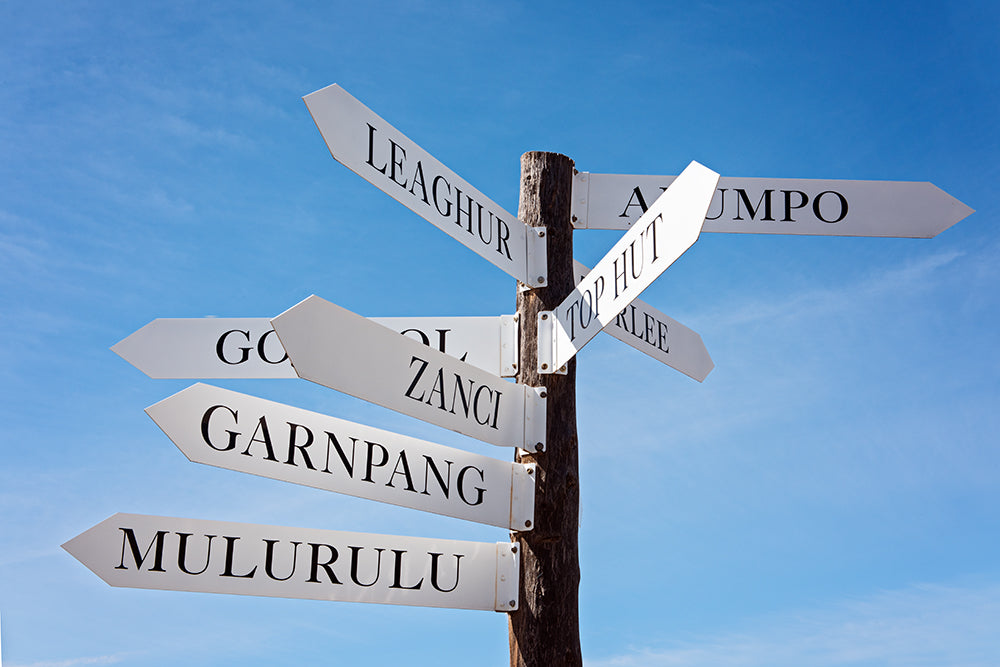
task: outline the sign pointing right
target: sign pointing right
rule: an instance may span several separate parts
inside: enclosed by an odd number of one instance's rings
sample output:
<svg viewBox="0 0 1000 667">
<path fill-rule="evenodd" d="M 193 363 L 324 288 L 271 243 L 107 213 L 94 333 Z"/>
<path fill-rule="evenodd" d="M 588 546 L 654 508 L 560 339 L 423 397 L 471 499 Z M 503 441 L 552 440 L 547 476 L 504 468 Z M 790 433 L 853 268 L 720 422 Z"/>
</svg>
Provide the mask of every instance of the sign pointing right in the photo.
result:
<svg viewBox="0 0 1000 667">
<path fill-rule="evenodd" d="M 931 238 L 970 215 L 974 210 L 933 184 L 924 182 L 795 179 L 723 177 L 719 182 L 703 227 L 704 232 L 910 238 Z M 574 227 L 594 229 L 628 229 L 647 208 L 674 180 L 673 176 L 607 174 L 580 172 L 574 178 L 572 205 Z"/>
<path fill-rule="evenodd" d="M 623 236 L 555 310 L 539 312 L 538 345 L 538 372 L 543 373 L 557 372 L 590 340 L 621 313 L 632 301 L 698 239 L 709 206 L 719 180 L 719 174 L 693 161 L 671 185 Z"/>
</svg>

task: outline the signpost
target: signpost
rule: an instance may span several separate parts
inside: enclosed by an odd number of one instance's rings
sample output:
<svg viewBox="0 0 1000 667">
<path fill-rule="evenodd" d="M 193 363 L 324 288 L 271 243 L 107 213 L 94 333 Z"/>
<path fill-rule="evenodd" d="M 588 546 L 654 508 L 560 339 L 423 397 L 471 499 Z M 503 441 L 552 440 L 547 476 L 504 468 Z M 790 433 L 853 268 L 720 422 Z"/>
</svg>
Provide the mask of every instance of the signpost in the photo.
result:
<svg viewBox="0 0 1000 667">
<path fill-rule="evenodd" d="M 581 348 L 614 319 L 650 284 L 697 240 L 720 175 L 693 161 L 676 180 L 576 287 L 552 312 L 539 312 L 538 331 L 538 368 L 540 373 L 552 373 L 560 370 Z M 666 328 L 655 332 L 657 348 L 666 344 Z"/>
<path fill-rule="evenodd" d="M 534 513 L 534 467 L 499 460 L 374 428 L 216 387 L 198 383 L 146 409 L 147 413 L 191 461 L 514 530 L 531 530 Z"/>
<path fill-rule="evenodd" d="M 504 611 L 517 609 L 518 557 L 515 545 L 380 535 L 117 513 L 61 546 L 109 585 L 122 587 L 406 605 Z"/>
<path fill-rule="evenodd" d="M 152 378 L 197 379 L 222 378 L 298 378 L 267 318 L 177 318 L 173 319 L 155 319 L 113 346 L 111 350 Z M 516 373 L 518 326 L 514 315 L 504 315 L 497 317 L 393 317 L 369 319 L 496 375 L 511 377 Z"/>
<path fill-rule="evenodd" d="M 335 84 L 303 98 L 334 158 L 519 281 L 517 315 L 494 318 L 384 318 L 368 320 L 314 295 L 275 318 L 155 320 L 111 348 L 151 377 L 287 378 L 297 376 L 495 445 L 516 447 L 514 464 L 198 383 L 146 409 L 150 416 L 192 461 L 506 528 L 518 542 L 495 544 L 117 514 L 64 544 L 65 549 L 113 586 L 508 611 L 511 665 L 581 665 L 578 608 L 579 480 L 573 355 L 602 330 L 701 382 L 714 366 L 698 334 L 636 298 L 699 238 L 700 231 L 858 236 L 932 237 L 973 211 L 929 183 L 725 178 L 694 162 L 677 177 L 578 173 L 569 158 L 549 152 L 522 155 L 520 220 L 497 205 Z M 628 230 L 593 270 L 572 261 L 572 228 Z"/>
<path fill-rule="evenodd" d="M 461 243 L 523 283 L 535 287 L 546 285 L 546 245 L 543 230 L 529 230 L 527 226 L 457 175 L 338 85 L 330 85 L 303 98 L 333 157 L 360 176 Z"/>
<path fill-rule="evenodd" d="M 272 325 L 300 377 L 354 396 L 495 445 L 539 450 L 544 448 L 545 418 L 544 389 L 511 383 L 377 324 L 317 296 L 312 296 L 272 320 Z"/>
<path fill-rule="evenodd" d="M 972 214 L 972 209 L 930 183 L 920 182 L 749 178 L 721 177 L 702 230 L 708 232 L 880 237 L 930 238 Z M 574 179 L 572 213 L 575 227 L 589 229 L 627 229 L 674 180 L 674 176 L 623 175 L 579 172 Z"/>
</svg>

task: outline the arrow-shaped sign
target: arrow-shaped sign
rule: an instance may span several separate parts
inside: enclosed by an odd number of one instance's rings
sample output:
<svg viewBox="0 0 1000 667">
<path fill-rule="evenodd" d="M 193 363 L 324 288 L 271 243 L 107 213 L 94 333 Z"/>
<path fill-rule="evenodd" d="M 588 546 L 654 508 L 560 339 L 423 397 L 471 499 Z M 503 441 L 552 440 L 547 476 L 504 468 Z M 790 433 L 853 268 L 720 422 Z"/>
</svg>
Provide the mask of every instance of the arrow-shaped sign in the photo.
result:
<svg viewBox="0 0 1000 667">
<path fill-rule="evenodd" d="M 545 448 L 545 409 L 544 390 L 511 383 L 393 331 L 317 296 L 312 296 L 273 319 L 271 323 L 300 377 L 391 409 L 499 446 L 512 446 L 536 451 Z"/>
<path fill-rule="evenodd" d="M 700 382 L 714 369 L 714 363 L 700 335 L 696 332 L 637 298 L 622 311 L 603 331 L 655 359 L 679 371 Z M 590 273 L 590 269 L 579 262 L 574 262 L 578 283 Z"/>
<path fill-rule="evenodd" d="M 703 227 L 705 232 L 924 238 L 931 238 L 974 212 L 971 208 L 929 182 L 787 179 L 724 177 L 719 182 Z M 628 229 L 673 180 L 673 176 L 623 175 L 580 172 L 574 178 L 572 212 L 575 227 L 595 229 Z"/>
<path fill-rule="evenodd" d="M 698 238 L 705 216 L 720 175 L 693 161 L 676 180 L 577 286 L 555 310 L 539 312 L 538 326 L 538 369 L 540 373 L 556 372 L 602 329 L 610 323 L 657 277 L 686 251 Z"/>
<path fill-rule="evenodd" d="M 534 511 L 534 467 L 499 460 L 200 383 L 194 385 L 146 409 L 147 413 L 191 461 L 519 531 L 531 530 Z"/>
<path fill-rule="evenodd" d="M 62 545 L 64 549 L 111 586 L 216 593 L 502 611 L 517 609 L 519 569 L 516 545 L 406 537 L 118 513 Z"/>
<path fill-rule="evenodd" d="M 457 175 L 338 85 L 330 85 L 303 98 L 333 157 L 338 161 L 458 241 L 520 281 L 533 287 L 545 286 L 547 273 L 546 244 L 542 228 L 530 228 Z"/>
<path fill-rule="evenodd" d="M 151 378 L 298 378 L 271 326 L 269 318 L 160 318 L 152 321 L 113 346 L 112 350 Z M 496 317 L 403 317 L 369 318 L 376 322 L 494 374 L 509 378 L 516 374 L 518 327 L 513 314 Z"/>
<path fill-rule="evenodd" d="M 111 350 L 150 377 L 157 379 L 205 379 L 222 378 L 261 379 L 298 377 L 267 318 L 157 318 L 112 346 Z M 369 319 L 500 377 L 515 377 L 517 368 L 519 327 L 515 315 L 503 315 L 496 317 L 394 317 Z M 698 381 L 703 381 L 714 366 L 699 334 L 640 300 L 636 299 L 605 331 L 609 334 Z M 591 269 L 576 261 L 577 280 L 582 279 Z"/>
</svg>

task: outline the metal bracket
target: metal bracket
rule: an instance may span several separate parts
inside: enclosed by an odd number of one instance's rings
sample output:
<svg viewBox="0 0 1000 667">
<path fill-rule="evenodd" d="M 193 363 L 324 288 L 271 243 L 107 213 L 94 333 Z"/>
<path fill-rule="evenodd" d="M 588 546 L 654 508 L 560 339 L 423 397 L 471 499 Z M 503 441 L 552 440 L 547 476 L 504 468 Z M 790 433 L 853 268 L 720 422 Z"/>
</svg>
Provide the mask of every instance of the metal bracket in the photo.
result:
<svg viewBox="0 0 1000 667">
<path fill-rule="evenodd" d="M 519 562 L 518 545 L 514 543 L 496 543 L 495 610 L 499 612 L 510 612 L 518 609 L 519 591 Z"/>
<path fill-rule="evenodd" d="M 509 525 L 512 530 L 522 532 L 533 530 L 534 522 L 536 464 L 520 464 L 514 463 L 512 467 L 510 520 Z"/>
<path fill-rule="evenodd" d="M 589 177 L 589 172 L 575 172 L 572 185 L 571 208 L 571 214 L 572 226 L 575 228 L 588 228 L 588 211 L 589 189 L 590 184 Z"/>
<path fill-rule="evenodd" d="M 515 315 L 500 315 L 500 377 L 516 377 L 519 358 L 519 316 Z"/>
<path fill-rule="evenodd" d="M 537 372 L 541 374 L 556 374 L 565 375 L 567 371 L 566 364 L 557 369 L 553 369 L 553 361 L 555 357 L 555 335 L 556 319 L 553 311 L 539 311 L 537 325 L 537 343 L 536 347 L 537 361 Z"/>
<path fill-rule="evenodd" d="M 539 452 L 544 451 L 546 443 L 546 387 L 525 387 L 525 401 L 524 412 L 525 416 L 524 433 L 524 448 L 530 451 Z"/>
<path fill-rule="evenodd" d="M 528 227 L 526 235 L 527 268 L 528 276 L 528 288 L 547 287 L 547 240 L 545 227 Z"/>
</svg>

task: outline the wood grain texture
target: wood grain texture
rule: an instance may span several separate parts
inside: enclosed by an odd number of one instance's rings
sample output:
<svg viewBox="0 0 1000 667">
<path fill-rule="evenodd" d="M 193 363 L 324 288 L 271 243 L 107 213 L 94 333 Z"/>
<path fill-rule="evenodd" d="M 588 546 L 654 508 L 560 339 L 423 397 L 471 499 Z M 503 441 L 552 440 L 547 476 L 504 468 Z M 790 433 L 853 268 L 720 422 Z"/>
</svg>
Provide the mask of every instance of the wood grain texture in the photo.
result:
<svg viewBox="0 0 1000 667">
<path fill-rule="evenodd" d="M 521 335 L 518 383 L 546 387 L 547 408 L 546 447 L 545 452 L 520 452 L 517 461 L 537 464 L 535 523 L 534 530 L 515 534 L 521 558 L 520 602 L 518 611 L 509 613 L 510 666 L 515 667 L 545 667 L 582 665 L 579 625 L 578 596 L 580 577 L 578 550 L 579 505 L 579 476 L 575 389 L 576 359 L 569 361 L 566 375 L 540 375 L 536 370 L 537 312 L 554 309 L 574 289 L 572 227 L 570 210 L 574 165 L 568 157 L 547 152 L 530 152 L 522 155 L 519 218 L 530 226 L 546 226 L 548 263 L 548 287 L 518 292 L 517 303 Z"/>
</svg>

